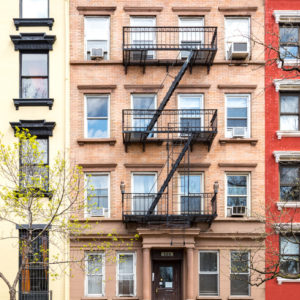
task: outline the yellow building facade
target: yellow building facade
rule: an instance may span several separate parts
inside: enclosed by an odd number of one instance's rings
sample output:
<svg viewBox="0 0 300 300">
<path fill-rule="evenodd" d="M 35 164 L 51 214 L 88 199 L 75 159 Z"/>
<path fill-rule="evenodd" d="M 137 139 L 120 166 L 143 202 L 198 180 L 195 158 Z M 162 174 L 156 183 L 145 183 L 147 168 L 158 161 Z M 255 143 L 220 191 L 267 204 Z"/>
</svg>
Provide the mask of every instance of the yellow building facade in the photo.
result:
<svg viewBox="0 0 300 300">
<path fill-rule="evenodd" d="M 0 131 L 3 132 L 5 144 L 15 143 L 14 130 L 15 125 L 31 129 L 37 126 L 40 131 L 34 132 L 37 136 L 41 133 L 48 141 L 49 164 L 51 165 L 58 151 L 67 153 L 69 130 L 68 122 L 69 118 L 68 87 L 68 42 L 69 38 L 68 29 L 69 3 L 65 0 L 17 0 L 5 2 L 0 11 L 0 82 L 1 92 Z M 7 223 L 0 221 L 0 270 L 11 282 L 16 275 L 19 264 L 19 246 L 18 242 L 19 230 L 15 224 Z M 64 271 L 54 280 L 49 272 L 45 298 L 59 300 L 68 299 L 68 270 L 64 265 Z M 49 257 L 56 255 L 58 251 L 66 259 L 68 243 L 62 240 L 59 247 L 53 245 L 50 233 L 49 240 Z M 0 279 L 0 299 L 9 299 L 9 292 L 6 284 Z M 20 293 L 21 288 L 18 287 L 17 299 L 28 300 L 41 298 L 30 298 L 30 290 L 25 296 Z M 32 281 L 29 289 L 38 290 Z M 6 235 L 14 238 L 6 239 Z"/>
</svg>

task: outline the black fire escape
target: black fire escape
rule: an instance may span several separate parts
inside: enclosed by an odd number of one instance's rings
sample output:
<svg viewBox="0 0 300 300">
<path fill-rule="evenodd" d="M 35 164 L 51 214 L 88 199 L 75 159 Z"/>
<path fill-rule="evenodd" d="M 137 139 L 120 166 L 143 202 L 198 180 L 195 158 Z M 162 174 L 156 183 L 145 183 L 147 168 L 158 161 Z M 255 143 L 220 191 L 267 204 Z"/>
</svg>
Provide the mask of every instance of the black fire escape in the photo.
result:
<svg viewBox="0 0 300 300">
<path fill-rule="evenodd" d="M 163 183 L 155 193 L 126 193 L 122 190 L 122 207 L 123 221 L 150 224 L 163 224 L 167 223 L 178 224 L 190 224 L 194 222 L 206 222 L 210 224 L 217 215 L 217 188 L 215 184 L 213 193 L 190 193 L 188 179 L 184 195 L 178 193 L 178 180 L 174 180 L 176 172 L 189 176 L 190 172 L 190 152 L 194 144 L 206 144 L 209 151 L 214 138 L 217 133 L 217 110 L 211 109 L 167 109 L 167 104 L 188 68 L 191 72 L 194 65 L 206 66 L 209 72 L 217 50 L 217 27 L 123 27 L 123 62 L 126 73 L 129 66 L 142 66 L 144 71 L 147 65 L 166 66 L 168 71 L 169 66 L 181 66 L 170 87 L 157 109 L 123 109 L 122 127 L 123 131 L 123 141 L 127 152 L 128 145 L 140 143 L 144 148 L 146 143 L 156 141 L 165 142 L 167 150 L 167 160 L 159 175 Z"/>
</svg>

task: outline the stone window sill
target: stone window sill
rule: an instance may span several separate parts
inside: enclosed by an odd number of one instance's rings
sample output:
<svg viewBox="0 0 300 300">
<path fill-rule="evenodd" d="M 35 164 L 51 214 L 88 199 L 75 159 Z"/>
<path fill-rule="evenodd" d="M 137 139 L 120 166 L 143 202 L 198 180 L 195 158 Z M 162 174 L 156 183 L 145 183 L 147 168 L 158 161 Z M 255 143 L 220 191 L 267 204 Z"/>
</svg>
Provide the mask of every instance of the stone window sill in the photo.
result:
<svg viewBox="0 0 300 300">
<path fill-rule="evenodd" d="M 131 296 L 123 296 L 125 297 L 121 296 L 116 297 L 112 298 L 112 300 L 139 300 L 139 297 L 133 296 L 129 297 Z"/>
<path fill-rule="evenodd" d="M 47 98 L 33 99 L 15 98 L 17 99 L 13 99 L 16 110 L 18 110 L 20 106 L 48 106 L 51 111 L 53 105 L 54 99 L 52 98 Z"/>
<path fill-rule="evenodd" d="M 82 300 L 106 300 L 109 298 L 105 297 L 95 297 L 89 296 L 91 297 L 84 297 L 80 299 Z"/>
<path fill-rule="evenodd" d="M 281 139 L 283 137 L 300 137 L 300 131 L 276 131 L 276 132 L 278 139 Z"/>
<path fill-rule="evenodd" d="M 218 140 L 221 145 L 229 144 L 231 143 L 234 144 L 249 144 L 253 146 L 255 146 L 256 145 L 258 141 L 257 139 L 247 138 L 222 138 Z"/>
<path fill-rule="evenodd" d="M 19 30 L 19 27 L 49 27 L 50 30 L 52 30 L 54 19 L 52 18 L 13 18 L 16 29 L 17 30 Z"/>
<path fill-rule="evenodd" d="M 254 298 L 250 296 L 230 296 L 226 299 L 231 300 L 253 300 Z"/>
<path fill-rule="evenodd" d="M 286 59 L 284 60 L 284 64 L 285 68 L 287 66 L 299 66 L 300 62 L 300 60 L 298 59 Z M 277 62 L 278 68 L 282 68 L 282 62 L 279 60 L 277 60 Z"/>
<path fill-rule="evenodd" d="M 285 202 L 277 202 L 277 207 L 279 211 L 283 209 L 284 208 L 300 208 L 300 202 L 292 201 L 287 201 Z"/>
<path fill-rule="evenodd" d="M 95 139 L 89 138 L 83 138 L 81 139 L 77 139 L 77 143 L 81 146 L 84 146 L 86 144 L 109 144 L 111 146 L 115 145 L 116 141 L 116 139 L 112 138 L 99 138 Z"/>
<path fill-rule="evenodd" d="M 291 279 L 279 277 L 277 277 L 277 281 L 280 286 L 282 283 L 300 283 L 300 279 Z"/>
</svg>

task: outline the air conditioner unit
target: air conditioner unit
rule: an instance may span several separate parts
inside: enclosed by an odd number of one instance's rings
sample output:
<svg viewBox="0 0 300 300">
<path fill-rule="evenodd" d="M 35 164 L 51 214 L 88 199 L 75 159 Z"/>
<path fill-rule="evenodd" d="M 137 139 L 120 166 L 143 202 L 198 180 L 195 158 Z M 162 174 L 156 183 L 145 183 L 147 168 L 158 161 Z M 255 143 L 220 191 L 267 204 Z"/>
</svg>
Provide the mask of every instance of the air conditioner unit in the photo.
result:
<svg viewBox="0 0 300 300">
<path fill-rule="evenodd" d="M 248 43 L 246 42 L 232 42 L 229 49 L 228 54 L 228 58 L 231 59 L 245 59 L 247 58 L 249 54 Z"/>
<path fill-rule="evenodd" d="M 104 52 L 102 48 L 91 48 L 90 53 L 90 58 L 93 60 L 99 59 L 104 57 Z"/>
<path fill-rule="evenodd" d="M 105 215 L 106 209 L 104 208 L 96 208 L 92 209 L 92 213 L 91 211 L 92 216 L 96 217 L 96 216 L 100 217 L 104 217 Z"/>
<path fill-rule="evenodd" d="M 232 137 L 245 137 L 246 133 L 246 129 L 248 128 L 244 127 L 233 127 L 232 130 Z"/>
<path fill-rule="evenodd" d="M 246 215 L 246 207 L 244 206 L 232 206 L 234 207 L 229 207 L 227 210 L 227 215 L 233 217 L 242 217 Z"/>
</svg>

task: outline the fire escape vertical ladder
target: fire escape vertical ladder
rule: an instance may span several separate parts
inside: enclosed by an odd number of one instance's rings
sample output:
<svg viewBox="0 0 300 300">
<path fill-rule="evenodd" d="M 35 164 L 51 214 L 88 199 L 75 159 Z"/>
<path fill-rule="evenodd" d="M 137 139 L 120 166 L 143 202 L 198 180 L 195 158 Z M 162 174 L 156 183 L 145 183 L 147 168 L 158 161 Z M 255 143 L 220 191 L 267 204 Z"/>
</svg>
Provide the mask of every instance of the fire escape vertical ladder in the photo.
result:
<svg viewBox="0 0 300 300">
<path fill-rule="evenodd" d="M 185 73 L 188 67 L 192 61 L 192 59 L 197 51 L 192 50 L 181 68 L 179 72 L 176 76 L 169 89 L 152 118 L 147 127 L 146 132 L 142 138 L 142 142 L 144 142 L 147 138 L 151 131 L 155 125 L 162 112 L 166 106 L 173 93 L 174 92 Z"/>
<path fill-rule="evenodd" d="M 189 137 L 184 145 L 184 146 L 178 157 L 172 167 L 168 175 L 152 203 L 149 209 L 148 208 L 147 216 L 150 216 L 153 212 L 160 199 L 168 185 L 178 167 L 184 156 L 186 152 L 190 146 L 194 136 L 193 132 Z"/>
</svg>

